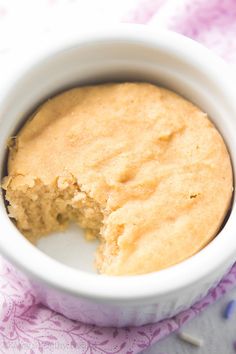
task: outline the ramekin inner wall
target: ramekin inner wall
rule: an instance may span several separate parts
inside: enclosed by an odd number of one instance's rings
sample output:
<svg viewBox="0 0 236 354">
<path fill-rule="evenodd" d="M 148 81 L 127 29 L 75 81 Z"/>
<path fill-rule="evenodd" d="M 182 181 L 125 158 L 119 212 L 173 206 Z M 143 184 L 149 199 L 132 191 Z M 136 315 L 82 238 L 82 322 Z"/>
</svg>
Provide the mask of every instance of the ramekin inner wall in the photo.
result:
<svg viewBox="0 0 236 354">
<path fill-rule="evenodd" d="M 145 81 L 166 87 L 182 95 L 197 105 L 208 114 L 224 137 L 227 145 L 228 130 L 224 120 L 224 113 L 221 102 L 222 98 L 216 100 L 217 95 L 221 95 L 216 85 L 210 84 L 208 79 L 194 63 L 190 61 L 188 57 L 184 58 L 176 53 L 171 54 L 163 45 L 158 51 L 150 44 L 134 41 L 130 43 L 117 39 L 116 41 L 102 40 L 70 47 L 64 50 L 57 50 L 50 56 L 44 56 L 43 61 L 40 57 L 37 63 L 28 69 L 27 73 L 20 78 L 11 95 L 9 105 L 5 107 L 9 121 L 6 139 L 10 136 L 14 136 L 25 121 L 30 115 L 43 101 L 64 90 L 75 86 L 105 82 L 124 81 Z M 6 174 L 6 165 L 4 164 L 2 175 Z M 12 99 L 16 102 L 16 106 L 11 105 Z M 22 87 L 27 88 L 27 95 Z"/>
<path fill-rule="evenodd" d="M 56 51 L 50 56 L 45 56 L 41 62 L 40 56 L 37 63 L 27 70 L 18 81 L 9 98 L 9 104 L 2 108 L 7 113 L 9 124 L 5 134 L 12 135 L 15 131 L 36 107 L 43 101 L 64 89 L 80 85 L 114 81 L 144 81 L 154 83 L 168 88 L 177 92 L 196 104 L 211 117 L 227 141 L 227 133 L 222 113 L 222 92 L 218 92 L 217 86 L 211 83 L 208 79 L 194 63 L 188 62 L 191 58 L 186 57 L 183 61 L 183 56 L 173 53 L 173 58 L 170 52 L 160 47 L 158 51 L 151 44 L 139 42 L 127 43 L 123 40 L 110 41 L 106 40 L 95 41 L 91 44 L 85 43 L 77 47 L 70 47 L 61 51 Z M 216 101 L 219 94 L 220 101 Z M 16 104 L 12 106 L 13 99 Z"/>
</svg>

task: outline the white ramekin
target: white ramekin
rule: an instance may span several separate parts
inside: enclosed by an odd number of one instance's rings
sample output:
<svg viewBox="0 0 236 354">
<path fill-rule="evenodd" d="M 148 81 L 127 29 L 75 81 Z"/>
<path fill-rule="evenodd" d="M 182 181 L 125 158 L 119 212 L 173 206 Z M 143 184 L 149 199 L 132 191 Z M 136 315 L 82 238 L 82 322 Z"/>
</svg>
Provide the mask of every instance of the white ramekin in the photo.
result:
<svg viewBox="0 0 236 354">
<path fill-rule="evenodd" d="M 42 100 L 63 89 L 79 84 L 119 80 L 143 80 L 163 85 L 180 93 L 207 112 L 223 135 L 228 146 L 235 169 L 236 163 L 236 97 L 229 70 L 224 62 L 209 51 L 193 41 L 180 35 L 168 32 L 156 31 L 140 26 L 124 26 L 113 29 L 105 29 L 68 37 L 54 39 L 36 49 L 20 54 L 15 60 L 6 84 L 0 95 L 0 160 L 3 176 L 6 172 L 4 167 L 6 154 L 6 140 L 13 134 L 25 118 Z M 196 255 L 177 265 L 161 271 L 144 275 L 115 277 L 92 274 L 71 268 L 52 259 L 30 244 L 19 232 L 8 217 L 4 203 L 4 197 L 2 193 L 0 209 L 1 230 L 0 237 L 0 252 L 21 271 L 21 275 L 29 280 L 43 303 L 72 319 L 104 326 L 116 326 L 139 325 L 154 322 L 173 315 L 192 304 L 207 293 L 212 286 L 216 284 L 233 263 L 236 255 L 236 220 L 234 203 L 227 222 L 223 229 L 213 241 Z"/>
</svg>

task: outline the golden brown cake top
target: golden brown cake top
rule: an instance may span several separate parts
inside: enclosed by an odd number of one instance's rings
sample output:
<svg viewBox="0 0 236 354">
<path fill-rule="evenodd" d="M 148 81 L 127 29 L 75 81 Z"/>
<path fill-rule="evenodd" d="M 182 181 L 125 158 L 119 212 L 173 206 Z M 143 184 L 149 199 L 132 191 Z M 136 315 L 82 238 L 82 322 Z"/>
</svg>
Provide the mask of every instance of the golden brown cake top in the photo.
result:
<svg viewBox="0 0 236 354">
<path fill-rule="evenodd" d="M 77 181 L 81 190 L 85 192 L 99 204 L 104 215 L 104 225 L 101 232 L 103 240 L 98 259 L 98 266 L 101 271 L 108 274 L 136 274 L 157 270 L 175 264 L 197 252 L 215 236 L 224 218 L 229 205 L 232 193 L 232 175 L 230 159 L 222 138 L 205 113 L 183 98 L 168 90 L 147 83 L 125 83 L 90 86 L 72 89 L 49 100 L 39 108 L 32 118 L 23 128 L 18 135 L 15 148 L 11 152 L 9 162 L 9 188 L 17 190 L 28 185 L 31 189 L 37 179 L 47 185 L 58 183 L 58 177 L 72 175 Z M 60 181 L 64 182 L 67 177 L 61 177 Z"/>
</svg>

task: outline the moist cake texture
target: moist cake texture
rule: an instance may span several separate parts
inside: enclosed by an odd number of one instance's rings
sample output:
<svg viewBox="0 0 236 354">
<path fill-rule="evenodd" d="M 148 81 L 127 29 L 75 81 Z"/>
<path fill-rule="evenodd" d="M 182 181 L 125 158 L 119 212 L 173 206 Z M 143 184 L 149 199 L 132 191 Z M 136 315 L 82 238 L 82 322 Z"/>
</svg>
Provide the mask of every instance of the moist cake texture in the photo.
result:
<svg viewBox="0 0 236 354">
<path fill-rule="evenodd" d="M 175 264 L 193 255 L 206 245 L 217 234 L 229 207 L 232 194 L 232 173 L 230 159 L 223 139 L 205 113 L 191 103 L 171 91 L 146 83 L 115 83 L 75 88 L 58 95 L 41 105 L 20 131 L 15 139 L 11 139 L 8 163 L 8 175 L 4 178 L 3 187 L 6 191 L 9 214 L 20 230 L 34 244 L 38 238 L 54 231 L 65 229 L 70 221 L 75 222 L 85 229 L 88 238 L 98 237 L 101 242 L 96 254 L 96 266 L 99 272 L 111 275 L 140 274 L 159 270 Z M 78 249 L 78 257 L 83 250 Z"/>
</svg>

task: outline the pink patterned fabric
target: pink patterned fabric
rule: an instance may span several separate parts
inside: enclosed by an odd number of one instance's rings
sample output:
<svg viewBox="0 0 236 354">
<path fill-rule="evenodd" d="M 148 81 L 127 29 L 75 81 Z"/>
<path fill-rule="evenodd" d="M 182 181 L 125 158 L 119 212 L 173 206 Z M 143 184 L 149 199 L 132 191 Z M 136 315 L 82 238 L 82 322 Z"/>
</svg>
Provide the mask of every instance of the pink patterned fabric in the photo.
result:
<svg viewBox="0 0 236 354">
<path fill-rule="evenodd" d="M 211 291 L 205 298 L 187 310 L 172 318 L 156 324 L 143 326 L 139 328 L 126 328 L 122 329 L 110 328 L 100 328 L 72 321 L 39 304 L 36 296 L 30 286 L 19 279 L 13 267 L 0 259 L 0 304 L 1 308 L 0 319 L 0 352 L 5 353 L 19 352 L 32 354 L 41 353 L 88 353 L 93 354 L 120 353 L 133 354 L 138 353 L 182 326 L 186 322 L 193 318 L 235 286 L 236 282 L 236 264 L 219 284 L 216 288 Z M 158 28 L 165 27 L 184 34 L 203 43 L 232 63 L 236 63 L 236 0 L 185 0 L 181 1 L 165 0 L 143 0 L 136 3 L 137 7 L 131 11 L 124 12 L 120 20 L 124 22 L 132 22 L 149 24 Z M 44 0 L 39 4 L 47 4 L 53 12 L 59 6 L 74 6 L 77 0 L 72 1 Z M 8 17 L 12 10 L 11 6 L 7 7 L 6 2 L 0 1 L 0 28 L 5 25 Z M 44 31 L 50 31 L 48 26 Z M 14 2 L 9 0 L 8 5 Z M 13 38 L 9 35 L 9 41 Z M 5 50 L 0 48 L 0 52 Z"/>
<path fill-rule="evenodd" d="M 236 264 L 231 270 L 227 276 L 203 299 L 187 310 L 170 319 L 164 320 L 158 323 L 137 328 L 138 327 L 120 329 L 112 328 L 99 328 L 91 325 L 87 325 L 70 320 L 38 303 L 37 298 L 28 284 L 18 278 L 17 273 L 11 265 L 3 261 L 0 276 L 0 304 L 1 308 L 0 341 L 0 353 L 12 353 L 17 350 L 26 353 L 34 354 L 41 353 L 51 353 L 108 354 L 119 353 L 134 354 L 139 352 L 150 346 L 174 331 L 178 330 L 183 324 L 193 318 L 235 286 L 236 282 Z"/>
</svg>

